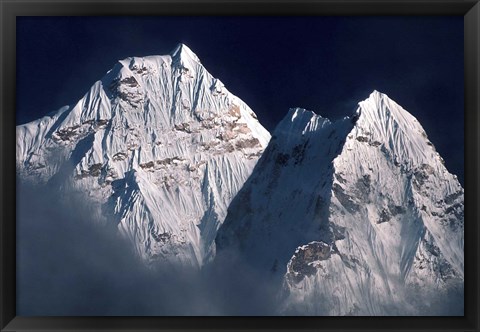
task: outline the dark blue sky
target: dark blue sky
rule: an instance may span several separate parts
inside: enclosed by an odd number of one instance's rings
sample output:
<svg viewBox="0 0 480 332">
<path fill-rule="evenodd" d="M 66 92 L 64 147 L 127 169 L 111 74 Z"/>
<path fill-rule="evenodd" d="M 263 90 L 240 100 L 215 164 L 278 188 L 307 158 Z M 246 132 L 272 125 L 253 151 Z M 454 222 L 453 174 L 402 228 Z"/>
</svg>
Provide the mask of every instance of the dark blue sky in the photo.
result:
<svg viewBox="0 0 480 332">
<path fill-rule="evenodd" d="M 180 41 L 187 44 L 199 57 L 209 72 L 220 79 L 230 91 L 245 101 L 257 114 L 262 124 L 271 132 L 291 107 L 304 107 L 331 119 L 349 115 L 355 110 L 357 102 L 367 98 L 370 92 L 375 89 L 388 95 L 415 116 L 423 126 L 451 172 L 458 175 L 462 185 L 464 180 L 463 17 L 246 17 L 96 17 L 17 17 L 17 124 L 28 122 L 66 105 L 76 103 L 96 80 L 100 79 L 118 60 L 130 56 L 140 56 L 169 53 Z"/>
</svg>

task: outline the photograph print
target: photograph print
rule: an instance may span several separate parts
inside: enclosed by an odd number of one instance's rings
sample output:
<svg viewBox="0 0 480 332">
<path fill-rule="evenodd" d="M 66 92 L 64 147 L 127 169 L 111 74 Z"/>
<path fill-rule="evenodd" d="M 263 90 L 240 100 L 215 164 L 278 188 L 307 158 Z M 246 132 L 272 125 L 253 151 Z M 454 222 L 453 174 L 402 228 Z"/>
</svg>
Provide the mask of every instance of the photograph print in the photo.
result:
<svg viewBox="0 0 480 332">
<path fill-rule="evenodd" d="M 17 316 L 464 316 L 464 149 L 463 16 L 319 17 L 25 17 L 17 17 L 16 176 Z"/>
</svg>

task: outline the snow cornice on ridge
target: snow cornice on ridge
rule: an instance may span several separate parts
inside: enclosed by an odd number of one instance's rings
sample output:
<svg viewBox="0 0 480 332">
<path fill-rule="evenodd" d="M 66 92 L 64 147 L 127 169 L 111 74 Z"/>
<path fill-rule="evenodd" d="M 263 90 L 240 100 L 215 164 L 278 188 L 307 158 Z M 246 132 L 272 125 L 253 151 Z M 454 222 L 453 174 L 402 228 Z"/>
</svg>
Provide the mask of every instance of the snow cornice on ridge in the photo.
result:
<svg viewBox="0 0 480 332">
<path fill-rule="evenodd" d="M 297 107 L 295 108 L 290 108 L 287 114 L 283 119 L 277 126 L 274 131 L 274 136 L 281 136 L 288 137 L 288 140 L 293 139 L 296 137 L 305 135 L 316 131 L 327 124 L 330 124 L 330 120 L 326 119 L 312 111 Z"/>
<path fill-rule="evenodd" d="M 330 123 L 330 119 L 321 116 L 313 111 L 298 107 L 290 108 L 287 114 L 280 122 L 275 130 L 276 131 L 289 131 L 301 132 L 317 130 L 318 126 L 309 126 L 309 123 L 313 122 Z M 355 124 L 361 115 L 362 111 L 365 107 L 361 106 L 367 103 L 375 108 L 382 108 L 380 106 L 383 101 L 387 100 L 395 104 L 387 95 L 382 93 L 377 90 L 373 90 L 370 94 L 368 98 L 358 103 L 359 107 L 357 109 L 352 115 L 344 117 L 342 120 L 350 119 L 351 122 Z M 390 110 L 383 108 L 387 111 Z"/>
<path fill-rule="evenodd" d="M 292 108 L 274 131 L 274 136 L 286 137 L 289 142 L 296 137 L 317 135 L 321 136 L 324 130 L 330 131 L 331 124 L 340 132 L 345 133 L 345 139 L 349 135 L 354 139 L 361 141 L 367 141 L 376 146 L 381 145 L 400 159 L 406 161 L 413 161 L 417 164 L 430 158 L 430 154 L 435 153 L 433 145 L 428 139 L 424 130 L 414 116 L 413 116 L 385 94 L 375 90 L 364 100 L 359 102 L 356 111 L 351 115 L 332 122 L 328 119 L 302 108 Z"/>
</svg>

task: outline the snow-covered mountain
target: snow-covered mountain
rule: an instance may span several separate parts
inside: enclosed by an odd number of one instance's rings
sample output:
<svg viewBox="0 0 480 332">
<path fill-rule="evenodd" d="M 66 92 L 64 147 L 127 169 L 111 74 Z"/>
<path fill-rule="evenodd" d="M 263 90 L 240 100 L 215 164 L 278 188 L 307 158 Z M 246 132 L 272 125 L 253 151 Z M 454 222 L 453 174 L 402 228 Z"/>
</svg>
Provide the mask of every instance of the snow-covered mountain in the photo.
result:
<svg viewBox="0 0 480 332">
<path fill-rule="evenodd" d="M 17 127 L 16 160 L 17 174 L 22 180 L 49 184 L 56 190 L 85 192 L 102 205 L 102 210 L 97 212 L 116 224 L 121 233 L 132 241 L 139 255 L 149 263 L 168 261 L 198 267 L 212 258 L 215 252 L 214 240 L 218 228 L 225 218 L 228 205 L 248 177 L 270 139 L 270 134 L 261 126 L 252 110 L 242 101 L 228 91 L 220 81 L 207 72 L 196 55 L 186 45 L 180 44 L 170 55 L 127 58 L 118 62 L 102 79 L 96 82 L 80 101 L 72 107 L 65 107 L 40 119 Z"/>
<path fill-rule="evenodd" d="M 437 299 L 452 300 L 452 296 L 463 296 L 464 192 L 456 177 L 447 171 L 442 160 L 419 123 L 413 116 L 385 95 L 375 91 L 358 108 L 352 116 L 333 122 L 304 109 L 293 109 L 277 127 L 268 146 L 249 179 L 230 205 L 226 219 L 219 231 L 216 241 L 219 255 L 239 252 L 246 262 L 283 283 L 283 313 L 309 315 L 403 315 L 436 313 Z"/>
<path fill-rule="evenodd" d="M 121 60 L 72 107 L 67 106 L 38 120 L 17 127 L 16 159 L 17 175 L 22 181 L 44 184 L 56 191 L 87 194 L 101 206 L 91 212 L 112 225 L 131 242 L 139 256 L 152 266 L 175 264 L 199 268 L 210 262 L 221 264 L 221 257 L 238 259 L 277 285 L 282 314 L 323 315 L 403 315 L 436 313 L 437 300 L 463 296 L 464 226 L 463 190 L 456 177 L 447 171 L 441 158 L 416 119 L 384 94 L 374 91 L 351 116 L 334 122 L 303 109 L 291 109 L 272 136 L 262 127 L 253 111 L 204 68 L 197 56 L 181 43 L 171 54 L 163 56 L 133 57 Z"/>
</svg>

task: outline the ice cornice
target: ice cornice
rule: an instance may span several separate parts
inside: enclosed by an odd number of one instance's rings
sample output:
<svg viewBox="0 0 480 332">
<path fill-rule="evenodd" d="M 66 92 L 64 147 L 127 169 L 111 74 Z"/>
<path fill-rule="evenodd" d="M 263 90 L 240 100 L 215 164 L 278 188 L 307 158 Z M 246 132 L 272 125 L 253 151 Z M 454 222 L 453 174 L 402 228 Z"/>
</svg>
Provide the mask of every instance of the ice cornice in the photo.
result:
<svg viewBox="0 0 480 332">
<path fill-rule="evenodd" d="M 277 126 L 274 132 L 274 136 L 281 136 L 287 134 L 288 137 L 299 135 L 305 135 L 306 133 L 313 132 L 322 127 L 326 124 L 331 122 L 329 120 L 319 115 L 312 111 L 297 107 L 295 108 L 291 108 L 281 122 Z"/>
</svg>

